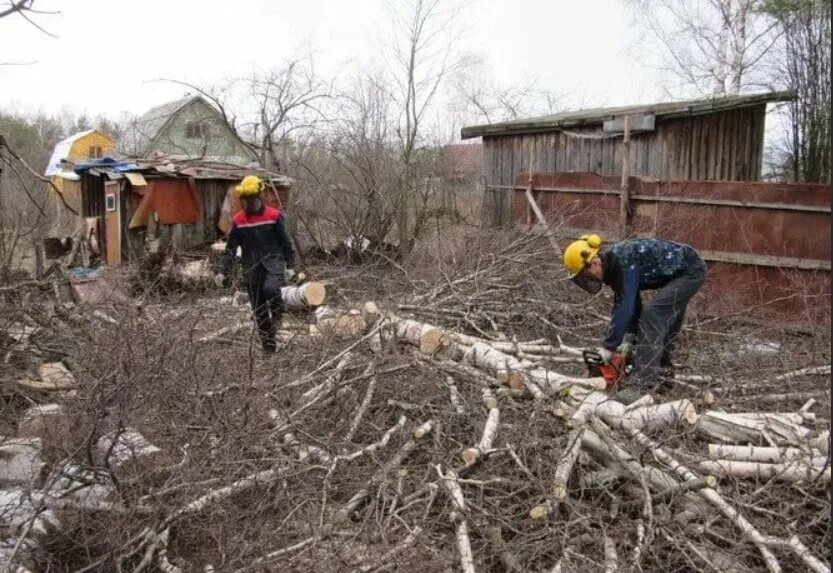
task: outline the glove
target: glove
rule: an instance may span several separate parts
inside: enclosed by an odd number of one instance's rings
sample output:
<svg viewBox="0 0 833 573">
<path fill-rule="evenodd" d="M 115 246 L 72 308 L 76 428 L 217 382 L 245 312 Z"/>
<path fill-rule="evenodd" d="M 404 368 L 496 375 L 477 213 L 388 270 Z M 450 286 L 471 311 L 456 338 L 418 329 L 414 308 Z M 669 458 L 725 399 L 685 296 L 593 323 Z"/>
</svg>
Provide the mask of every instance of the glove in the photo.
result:
<svg viewBox="0 0 833 573">
<path fill-rule="evenodd" d="M 290 282 L 294 278 L 296 274 L 293 268 L 288 268 L 286 269 L 285 270 L 285 278 L 287 282 Z"/>
<path fill-rule="evenodd" d="M 222 273 L 218 273 L 214 276 L 214 280 L 215 284 L 218 288 L 222 288 L 225 284 L 225 277 Z"/>
<path fill-rule="evenodd" d="M 633 352 L 635 345 L 635 339 L 636 337 L 632 334 L 626 334 L 622 342 L 617 349 L 616 352 L 622 355 L 627 357 Z"/>
<path fill-rule="evenodd" d="M 613 352 L 603 347 L 598 347 L 596 350 L 602 360 L 605 364 L 609 364 L 613 357 Z"/>
</svg>

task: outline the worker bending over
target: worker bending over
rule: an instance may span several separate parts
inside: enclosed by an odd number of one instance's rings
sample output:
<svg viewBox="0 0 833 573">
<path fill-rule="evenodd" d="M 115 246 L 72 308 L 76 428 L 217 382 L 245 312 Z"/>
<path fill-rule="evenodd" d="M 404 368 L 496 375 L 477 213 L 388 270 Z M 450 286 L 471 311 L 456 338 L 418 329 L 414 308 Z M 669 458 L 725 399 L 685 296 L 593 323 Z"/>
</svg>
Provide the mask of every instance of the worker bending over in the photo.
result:
<svg viewBox="0 0 833 573">
<path fill-rule="evenodd" d="M 233 224 L 228 236 L 227 245 L 220 262 L 219 272 L 214 279 L 218 286 L 225 285 L 225 278 L 230 272 L 239 247 L 242 251 L 242 265 L 250 302 L 264 351 L 270 353 L 277 351 L 275 337 L 283 311 L 281 287 L 294 276 L 294 252 L 285 228 L 282 213 L 277 209 L 266 205 L 264 199 L 265 184 L 258 176 L 246 176 L 235 189 L 244 209 L 233 216 Z"/>
<path fill-rule="evenodd" d="M 661 381 L 662 370 L 672 368 L 671 353 L 674 341 L 681 329 L 688 303 L 706 279 L 706 264 L 691 246 L 660 239 L 641 239 L 627 240 L 603 246 L 601 237 L 591 233 L 572 243 L 564 251 L 563 262 L 575 283 L 590 294 L 598 293 L 604 283 L 612 288 L 615 298 L 610 326 L 599 352 L 605 362 L 609 362 L 614 352 L 628 354 L 634 337 L 636 344 L 633 367 L 628 386 L 616 394 L 615 399 L 628 403 L 657 388 Z M 653 298 L 643 307 L 640 294 L 641 290 L 657 290 Z"/>
</svg>

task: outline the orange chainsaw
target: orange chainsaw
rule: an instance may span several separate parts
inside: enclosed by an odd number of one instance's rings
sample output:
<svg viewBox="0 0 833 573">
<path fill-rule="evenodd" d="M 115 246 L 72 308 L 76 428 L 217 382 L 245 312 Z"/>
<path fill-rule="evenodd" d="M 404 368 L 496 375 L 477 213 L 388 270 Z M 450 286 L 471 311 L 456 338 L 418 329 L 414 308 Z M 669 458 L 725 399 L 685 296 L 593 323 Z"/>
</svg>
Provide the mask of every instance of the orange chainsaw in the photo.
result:
<svg viewBox="0 0 833 573">
<path fill-rule="evenodd" d="M 632 369 L 632 365 L 629 363 L 628 356 L 614 352 L 609 363 L 605 363 L 600 354 L 593 350 L 583 350 L 583 356 L 584 362 L 587 367 L 589 376 L 594 377 L 600 377 L 604 378 L 606 385 L 605 392 L 611 393 L 616 391 L 619 385 L 626 381 Z"/>
</svg>

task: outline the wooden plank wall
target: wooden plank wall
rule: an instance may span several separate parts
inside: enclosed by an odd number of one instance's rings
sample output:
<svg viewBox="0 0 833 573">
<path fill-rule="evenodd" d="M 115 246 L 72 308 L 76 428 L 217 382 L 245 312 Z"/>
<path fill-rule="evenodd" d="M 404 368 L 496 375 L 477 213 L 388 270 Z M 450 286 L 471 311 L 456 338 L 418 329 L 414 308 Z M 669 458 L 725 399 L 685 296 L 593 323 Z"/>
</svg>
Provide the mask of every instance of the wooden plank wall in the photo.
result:
<svg viewBox="0 0 833 573">
<path fill-rule="evenodd" d="M 750 107 L 697 116 L 657 121 L 655 132 L 633 134 L 629 153 L 630 173 L 634 176 L 647 176 L 666 181 L 693 180 L 755 181 L 760 179 L 764 136 L 765 105 Z M 532 153 L 532 170 L 537 173 L 584 172 L 608 176 L 620 175 L 622 166 L 622 137 L 604 137 L 600 125 L 543 133 L 483 137 L 483 171 L 487 185 L 499 188 L 486 190 L 484 197 L 484 223 L 491 225 L 509 224 L 511 217 L 511 192 L 498 187 L 513 185 L 519 175 L 529 172 Z"/>
<path fill-rule="evenodd" d="M 799 259 L 809 263 L 831 261 L 830 186 L 814 184 L 782 184 L 758 182 L 680 181 L 672 182 L 646 182 L 632 177 L 629 185 L 633 192 L 630 236 L 654 236 L 690 244 L 704 253 L 709 265 L 709 279 L 700 306 L 710 315 L 752 308 L 762 318 L 782 322 L 830 324 L 831 270 L 787 268 Z M 590 173 L 534 174 L 534 187 L 556 188 L 560 191 L 536 190 L 537 202 L 552 227 L 575 235 L 577 229 L 592 230 L 612 240 L 618 231 L 619 196 L 572 192 L 568 190 L 618 190 L 619 177 L 605 177 Z M 511 216 L 516 224 L 528 224 L 527 203 L 524 190 L 528 176 L 518 176 Z M 789 262 L 768 261 L 764 264 L 726 261 L 749 258 L 788 258 Z M 721 204 L 721 201 L 744 201 L 746 206 Z M 677 203 L 674 198 L 703 201 L 699 203 Z M 741 255 L 728 259 L 722 255 Z M 753 206 L 761 203 L 768 208 Z"/>
</svg>

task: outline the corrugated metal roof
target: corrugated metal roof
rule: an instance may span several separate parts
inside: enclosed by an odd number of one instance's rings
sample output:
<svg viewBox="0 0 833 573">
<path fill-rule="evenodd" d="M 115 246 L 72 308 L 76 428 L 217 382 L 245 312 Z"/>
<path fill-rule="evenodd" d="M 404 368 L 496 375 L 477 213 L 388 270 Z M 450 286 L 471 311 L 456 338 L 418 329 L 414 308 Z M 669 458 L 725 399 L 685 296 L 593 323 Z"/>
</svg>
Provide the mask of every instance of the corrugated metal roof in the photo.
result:
<svg viewBox="0 0 833 573">
<path fill-rule="evenodd" d="M 246 166 L 219 161 L 196 159 L 161 154 L 150 158 L 141 158 L 133 160 L 121 160 L 108 157 L 77 164 L 74 169 L 78 173 L 89 172 L 97 176 L 105 175 L 111 179 L 122 177 L 122 173 L 134 172 L 143 174 L 149 177 L 187 177 L 197 179 L 239 180 L 248 175 L 256 174 L 269 180 L 279 187 L 291 187 L 292 179 L 284 175 L 268 171 L 258 167 Z"/>
<path fill-rule="evenodd" d="M 693 100 L 580 110 L 526 119 L 490 124 L 465 127 L 461 129 L 461 138 L 465 139 L 482 136 L 515 134 L 559 130 L 566 128 L 601 124 L 618 116 L 635 113 L 654 114 L 658 119 L 708 114 L 729 109 L 735 109 L 773 102 L 788 101 L 795 98 L 795 93 L 791 91 L 766 92 L 765 93 L 736 95 Z"/>
<path fill-rule="evenodd" d="M 48 177 L 52 176 L 61 171 L 61 161 L 66 159 L 70 152 L 73 143 L 97 130 L 92 129 L 77 133 L 66 138 L 57 143 L 47 165 L 44 175 Z"/>
</svg>

